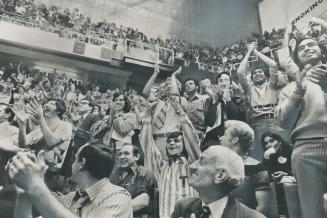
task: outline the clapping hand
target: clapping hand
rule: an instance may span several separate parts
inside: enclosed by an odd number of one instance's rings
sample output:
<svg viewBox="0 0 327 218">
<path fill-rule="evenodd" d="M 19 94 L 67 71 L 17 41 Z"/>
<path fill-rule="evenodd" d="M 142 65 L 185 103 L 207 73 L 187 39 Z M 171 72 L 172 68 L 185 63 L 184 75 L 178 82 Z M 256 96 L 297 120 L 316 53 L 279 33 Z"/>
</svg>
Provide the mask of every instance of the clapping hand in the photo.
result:
<svg viewBox="0 0 327 218">
<path fill-rule="evenodd" d="M 321 65 L 309 71 L 310 72 L 307 76 L 308 80 L 319 85 L 326 94 L 327 92 L 327 72 L 326 65 Z"/>
<path fill-rule="evenodd" d="M 36 118 L 38 120 L 40 120 L 43 116 L 43 109 L 41 105 L 37 102 L 35 98 L 32 98 L 29 103 L 29 104 L 26 105 L 26 112 L 30 114 Z"/>
<path fill-rule="evenodd" d="M 36 158 L 34 154 L 26 152 L 18 152 L 12 159 L 7 162 L 6 169 L 9 176 L 16 185 L 27 192 L 32 190 L 32 187 L 35 187 L 36 184 L 44 183 L 44 175 L 48 167 L 45 162 L 44 157 L 44 149 L 38 153 Z"/>
</svg>

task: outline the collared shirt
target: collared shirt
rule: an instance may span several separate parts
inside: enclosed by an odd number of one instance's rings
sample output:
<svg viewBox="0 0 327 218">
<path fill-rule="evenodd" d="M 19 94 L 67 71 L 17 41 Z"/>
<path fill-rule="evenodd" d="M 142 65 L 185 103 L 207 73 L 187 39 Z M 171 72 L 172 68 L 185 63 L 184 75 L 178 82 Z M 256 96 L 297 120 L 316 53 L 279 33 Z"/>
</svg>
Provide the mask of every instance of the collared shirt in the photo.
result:
<svg viewBox="0 0 327 218">
<path fill-rule="evenodd" d="M 170 217 L 174 209 L 174 206 L 177 200 L 186 197 L 196 196 L 197 194 L 189 185 L 187 181 L 186 174 L 189 164 L 198 159 L 200 154 L 199 141 L 197 134 L 190 121 L 185 114 L 185 119 L 180 120 L 183 132 L 185 148 L 189 156 L 188 160 L 184 157 L 180 157 L 171 162 L 163 158 L 154 141 L 152 135 L 151 121 L 149 117 L 145 118 L 143 126 L 140 135 L 140 140 L 145 156 L 145 167 L 146 167 L 153 172 L 158 183 L 159 191 L 159 209 L 160 217 Z"/>
<path fill-rule="evenodd" d="M 206 107 L 206 102 L 208 98 L 209 97 L 205 95 L 201 95 L 197 93 L 196 94 L 192 99 L 191 99 L 187 97 L 186 100 L 187 98 L 186 112 L 189 118 L 196 129 L 200 131 L 204 131 L 205 129 L 204 123 L 204 119 Z"/>
<path fill-rule="evenodd" d="M 207 205 L 205 205 L 202 201 L 202 206 L 208 206 L 210 209 L 211 213 L 210 218 L 221 218 L 228 201 L 228 196 L 226 196 L 222 198 Z"/>
<path fill-rule="evenodd" d="M 89 197 L 90 201 L 87 202 L 81 211 L 81 217 L 84 218 L 123 218 L 121 217 L 131 218 L 133 217 L 132 206 L 131 198 L 128 192 L 124 189 L 111 183 L 108 178 L 103 178 L 96 183 L 89 187 L 85 189 L 85 190 Z M 65 207 L 71 211 L 76 214 L 78 213 L 78 200 L 79 192 L 71 192 L 66 195 L 57 197 Z"/>
<path fill-rule="evenodd" d="M 11 149 L 11 145 L 12 146 L 17 142 L 18 138 L 19 129 L 17 127 L 10 125 L 8 121 L 5 121 L 0 123 L 0 142 L 1 146 L 8 147 L 9 151 Z"/>
<path fill-rule="evenodd" d="M 118 168 L 116 172 L 112 175 L 111 180 L 113 184 L 118 185 L 126 189 L 130 194 L 132 198 L 133 199 L 138 196 L 144 193 L 148 194 L 148 195 L 150 199 L 150 205 L 153 200 L 154 192 L 156 186 L 156 181 L 153 174 L 143 166 L 138 166 L 135 168 L 129 168 L 125 169 L 121 168 Z M 148 207 L 141 210 L 134 212 L 134 216 L 139 216 L 142 214 L 150 213 L 152 208 Z"/>
</svg>

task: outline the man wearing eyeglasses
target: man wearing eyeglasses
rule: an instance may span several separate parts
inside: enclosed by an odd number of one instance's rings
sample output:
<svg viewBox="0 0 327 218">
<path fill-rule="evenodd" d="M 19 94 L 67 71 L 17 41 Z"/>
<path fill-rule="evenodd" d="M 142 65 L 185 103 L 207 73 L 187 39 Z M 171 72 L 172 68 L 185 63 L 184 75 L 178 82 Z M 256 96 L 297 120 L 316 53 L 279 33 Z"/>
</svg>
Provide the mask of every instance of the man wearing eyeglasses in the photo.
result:
<svg viewBox="0 0 327 218">
<path fill-rule="evenodd" d="M 145 117 L 143 121 L 143 124 L 140 135 L 140 142 L 145 155 L 145 167 L 153 172 L 158 183 L 159 191 L 159 209 L 160 217 L 168 217 L 172 214 L 174 205 L 177 200 L 186 197 L 190 197 L 196 195 L 193 189 L 187 184 L 187 169 L 189 165 L 196 160 L 197 160 L 200 154 L 199 139 L 195 130 L 179 102 L 179 98 L 176 96 L 170 98 L 170 102 L 175 109 L 178 116 L 178 121 L 181 122 L 181 131 L 176 131 L 169 134 L 166 139 L 166 147 L 167 159 L 162 155 L 153 138 L 151 120 L 151 115 L 156 103 L 148 103 L 145 110 Z"/>
</svg>

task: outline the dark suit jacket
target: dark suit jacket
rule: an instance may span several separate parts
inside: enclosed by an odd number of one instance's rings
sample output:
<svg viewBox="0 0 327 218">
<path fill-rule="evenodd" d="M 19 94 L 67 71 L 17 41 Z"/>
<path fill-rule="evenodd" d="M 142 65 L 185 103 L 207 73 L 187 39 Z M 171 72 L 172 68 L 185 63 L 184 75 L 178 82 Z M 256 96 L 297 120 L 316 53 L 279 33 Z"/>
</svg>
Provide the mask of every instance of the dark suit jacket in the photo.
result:
<svg viewBox="0 0 327 218">
<path fill-rule="evenodd" d="M 254 210 L 247 207 L 243 204 L 234 198 L 230 196 L 229 195 L 228 200 L 228 201 L 223 213 L 222 218 L 265 218 L 265 216 L 258 212 Z M 186 198 L 180 200 L 176 202 L 173 214 L 172 213 L 171 218 L 179 218 L 181 217 L 186 218 L 190 218 L 191 214 L 194 213 L 196 217 L 197 218 L 199 218 L 201 214 L 202 204 L 202 202 L 200 198 Z"/>
</svg>

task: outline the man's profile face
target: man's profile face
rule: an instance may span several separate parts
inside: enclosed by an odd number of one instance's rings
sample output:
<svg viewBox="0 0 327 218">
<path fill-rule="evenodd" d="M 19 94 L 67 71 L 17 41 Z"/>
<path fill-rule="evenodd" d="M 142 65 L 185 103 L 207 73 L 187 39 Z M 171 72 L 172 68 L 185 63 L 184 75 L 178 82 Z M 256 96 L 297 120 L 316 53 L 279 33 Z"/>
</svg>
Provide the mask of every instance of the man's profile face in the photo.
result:
<svg viewBox="0 0 327 218">
<path fill-rule="evenodd" d="M 121 149 L 118 154 L 119 158 L 120 167 L 125 168 L 126 168 L 138 165 L 137 164 L 137 160 L 138 162 L 139 157 L 134 155 L 133 152 L 133 147 L 130 145 L 124 145 Z"/>
<path fill-rule="evenodd" d="M 205 188 L 207 187 L 215 184 L 215 179 L 217 171 L 217 167 L 216 164 L 217 158 L 214 152 L 210 151 L 213 150 L 209 147 L 208 149 L 203 152 L 198 160 L 192 163 L 189 167 L 189 176 L 188 181 L 189 185 L 196 189 Z"/>
<path fill-rule="evenodd" d="M 177 137 L 173 138 L 168 138 L 166 142 L 167 143 L 167 147 L 168 155 L 173 156 L 181 154 L 183 150 L 183 137 L 184 136 L 180 135 Z"/>
<path fill-rule="evenodd" d="M 233 145 L 232 141 L 234 137 L 232 134 L 231 129 L 232 131 L 231 127 L 227 127 L 224 132 L 224 136 L 223 134 L 220 138 L 219 136 L 218 142 L 219 140 L 219 145 L 227 147 L 231 147 Z"/>
</svg>

